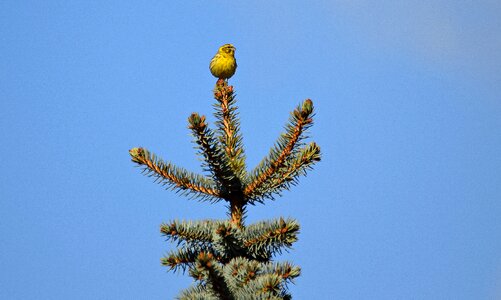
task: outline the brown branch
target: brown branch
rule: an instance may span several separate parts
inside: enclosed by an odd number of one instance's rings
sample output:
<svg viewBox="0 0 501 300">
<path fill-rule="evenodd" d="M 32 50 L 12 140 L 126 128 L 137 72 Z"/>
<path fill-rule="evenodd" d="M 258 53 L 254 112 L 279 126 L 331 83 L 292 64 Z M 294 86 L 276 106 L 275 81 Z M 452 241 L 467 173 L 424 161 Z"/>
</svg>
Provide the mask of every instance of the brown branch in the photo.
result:
<svg viewBox="0 0 501 300">
<path fill-rule="evenodd" d="M 276 239 L 281 242 L 285 240 L 287 234 L 290 234 L 298 231 L 300 227 L 292 227 L 287 224 L 281 217 L 280 219 L 279 227 L 265 232 L 259 236 L 255 238 L 245 241 L 244 244 L 245 247 L 250 247 L 259 243 L 264 243 L 271 239 Z"/>
<path fill-rule="evenodd" d="M 271 163 L 270 167 L 266 170 L 256 179 L 245 187 L 244 191 L 244 195 L 248 195 L 252 194 L 254 190 L 262 185 L 266 181 L 278 170 L 283 167 L 286 160 L 291 154 L 293 149 L 300 137 L 304 130 L 304 127 L 312 122 L 312 118 L 299 118 L 299 119 L 294 129 L 294 131 L 287 145 L 281 152 L 277 159 Z"/>
<path fill-rule="evenodd" d="M 303 153 L 301 153 L 299 157 L 293 161 L 291 163 L 287 168 L 285 172 L 280 175 L 279 177 L 275 178 L 270 188 L 273 188 L 279 186 L 288 180 L 289 180 L 295 176 L 295 174 L 299 173 L 301 169 L 310 165 L 315 162 L 320 160 L 320 149 L 316 143 L 313 142 L 309 145 L 303 149 Z"/>
<path fill-rule="evenodd" d="M 202 193 L 211 196 L 221 198 L 221 194 L 220 191 L 202 186 L 189 181 L 189 178 L 180 178 L 176 176 L 167 170 L 167 168 L 162 168 L 158 165 L 151 159 L 149 155 L 146 155 L 146 150 L 142 148 L 134 148 L 129 151 L 132 157 L 132 160 L 137 163 L 145 166 L 159 176 L 163 178 L 168 180 L 177 187 L 183 189 L 189 189 L 195 192 Z"/>
<path fill-rule="evenodd" d="M 191 129 L 196 139 L 196 142 L 200 147 L 201 152 L 209 169 L 217 180 L 219 181 L 223 190 L 234 185 L 231 179 L 230 179 L 233 175 L 232 171 L 227 169 L 227 163 L 223 154 L 217 146 L 217 142 L 213 137 L 212 131 L 207 126 L 205 116 L 200 116 L 196 113 L 193 113 L 188 119 L 190 124 L 189 128 Z"/>
<path fill-rule="evenodd" d="M 243 227 L 243 220 L 244 206 L 244 202 L 240 199 L 232 199 L 234 200 L 230 200 L 230 222 L 236 225 L 241 228 Z"/>
<path fill-rule="evenodd" d="M 231 107 L 234 103 L 233 92 L 233 86 L 228 86 L 226 81 L 219 79 L 216 84 L 216 88 L 213 95 L 219 104 L 215 107 L 220 111 L 215 114 L 219 121 L 217 122 L 222 133 L 220 138 L 225 153 L 233 170 L 237 175 L 241 175 L 245 170 L 245 164 L 243 161 L 243 150 L 240 146 L 241 137 L 240 137 L 238 132 L 239 128 L 238 120 L 234 113 L 235 107 Z"/>
</svg>

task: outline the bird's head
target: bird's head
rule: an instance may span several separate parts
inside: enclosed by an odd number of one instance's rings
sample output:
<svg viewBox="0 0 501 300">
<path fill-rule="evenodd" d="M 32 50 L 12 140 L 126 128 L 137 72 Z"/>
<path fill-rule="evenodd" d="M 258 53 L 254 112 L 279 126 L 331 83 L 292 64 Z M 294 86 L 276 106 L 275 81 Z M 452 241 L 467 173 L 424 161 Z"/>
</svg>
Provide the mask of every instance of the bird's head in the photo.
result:
<svg viewBox="0 0 501 300">
<path fill-rule="evenodd" d="M 222 53 L 228 54 L 233 56 L 235 52 L 236 48 L 231 44 L 225 44 L 219 48 L 219 52 Z"/>
</svg>

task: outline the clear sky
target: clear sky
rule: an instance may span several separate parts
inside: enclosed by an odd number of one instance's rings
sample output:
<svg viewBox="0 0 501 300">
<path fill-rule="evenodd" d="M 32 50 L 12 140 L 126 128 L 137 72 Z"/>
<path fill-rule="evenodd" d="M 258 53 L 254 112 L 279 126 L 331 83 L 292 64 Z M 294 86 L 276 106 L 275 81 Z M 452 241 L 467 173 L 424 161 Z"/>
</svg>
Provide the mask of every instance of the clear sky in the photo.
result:
<svg viewBox="0 0 501 300">
<path fill-rule="evenodd" d="M 178 5 L 171 1 L 0 1 L 0 144 L 2 149 L 0 191 L 0 299 L 171 299 L 192 282 L 190 277 L 168 272 L 158 261 L 171 247 L 159 234 L 159 224 L 174 219 L 226 218 L 225 206 L 189 201 L 155 184 L 130 163 L 128 149 L 141 145 L 175 163 L 194 171 L 201 171 L 187 127 L 187 116 L 196 110 L 213 122 L 211 91 L 215 82 L 207 67 L 220 44 L 234 43 L 239 68 L 230 82 L 236 88 L 249 167 L 256 166 L 280 134 L 291 110 L 304 98 L 313 98 L 318 113 L 310 137 L 322 147 L 323 161 L 282 198 L 249 209 L 248 222 L 284 216 L 297 218 L 303 227 L 293 251 L 276 259 L 288 259 L 302 267 L 302 275 L 290 289 L 296 299 L 501 299 L 501 5 L 499 1 L 308 1 L 218 1 L 185 1 Z"/>
</svg>

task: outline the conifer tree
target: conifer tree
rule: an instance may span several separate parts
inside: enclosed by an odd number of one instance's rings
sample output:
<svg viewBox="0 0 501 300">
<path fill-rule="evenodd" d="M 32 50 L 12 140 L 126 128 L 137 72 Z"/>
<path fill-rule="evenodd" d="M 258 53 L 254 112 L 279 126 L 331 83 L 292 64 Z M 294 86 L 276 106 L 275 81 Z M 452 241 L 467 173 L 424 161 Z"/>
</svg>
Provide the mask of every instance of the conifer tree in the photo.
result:
<svg viewBox="0 0 501 300">
<path fill-rule="evenodd" d="M 214 89 L 216 126 L 215 131 L 208 127 L 205 117 L 193 112 L 187 120 L 199 154 L 203 160 L 202 168 L 207 175 L 196 174 L 163 160 L 144 148 L 134 148 L 129 151 L 133 162 L 142 167 L 144 173 L 152 177 L 159 183 L 184 195 L 211 202 L 225 201 L 228 205 L 228 220 L 171 221 L 160 225 L 161 234 L 179 246 L 160 260 L 162 264 L 172 270 L 188 271 L 195 281 L 193 285 L 180 293 L 177 299 L 224 299 L 292 299 L 286 285 L 300 275 L 300 268 L 289 262 L 276 262 L 273 258 L 284 250 L 288 250 L 297 239 L 299 225 L 297 220 L 280 218 L 248 225 L 244 221 L 246 206 L 264 202 L 275 197 L 296 184 L 299 176 L 304 175 L 320 158 L 320 148 L 313 142 L 305 144 L 306 133 L 313 121 L 314 110 L 312 101 L 307 99 L 292 112 L 284 133 L 280 136 L 268 155 L 251 171 L 247 172 L 234 90 L 225 80 L 219 78 Z"/>
</svg>

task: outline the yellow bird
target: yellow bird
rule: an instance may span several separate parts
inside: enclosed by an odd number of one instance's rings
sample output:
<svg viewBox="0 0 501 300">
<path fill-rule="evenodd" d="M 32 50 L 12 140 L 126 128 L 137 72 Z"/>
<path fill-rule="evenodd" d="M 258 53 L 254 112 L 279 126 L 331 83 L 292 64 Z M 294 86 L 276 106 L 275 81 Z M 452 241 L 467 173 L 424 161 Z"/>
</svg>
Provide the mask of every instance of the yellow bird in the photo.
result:
<svg viewBox="0 0 501 300">
<path fill-rule="evenodd" d="M 209 68 L 213 76 L 214 76 L 220 79 L 227 79 L 233 76 L 236 70 L 237 66 L 236 60 L 234 55 L 236 48 L 231 44 L 225 44 L 219 48 L 217 53 L 211 60 Z"/>
</svg>

